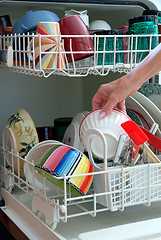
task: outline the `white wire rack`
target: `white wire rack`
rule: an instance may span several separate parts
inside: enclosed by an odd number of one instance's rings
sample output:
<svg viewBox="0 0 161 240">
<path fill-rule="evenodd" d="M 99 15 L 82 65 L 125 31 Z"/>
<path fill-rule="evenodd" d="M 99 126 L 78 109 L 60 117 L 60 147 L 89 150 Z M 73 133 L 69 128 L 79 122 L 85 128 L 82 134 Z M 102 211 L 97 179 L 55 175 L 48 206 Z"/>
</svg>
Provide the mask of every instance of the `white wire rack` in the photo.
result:
<svg viewBox="0 0 161 240">
<path fill-rule="evenodd" d="M 45 215 L 46 224 L 54 230 L 59 222 L 59 221 L 66 222 L 70 218 L 78 217 L 87 215 L 91 215 L 91 217 L 96 217 L 100 212 L 109 211 L 124 211 L 125 207 L 133 206 L 143 204 L 150 206 L 152 202 L 156 202 L 161 200 L 161 163 L 153 164 L 154 163 L 145 164 L 129 167 L 120 166 L 114 167 L 108 167 L 106 171 L 96 171 L 92 173 L 84 174 L 87 175 L 92 174 L 94 179 L 96 178 L 106 187 L 101 191 L 97 191 L 94 181 L 87 194 L 83 196 L 76 196 L 72 195 L 70 189 L 67 193 L 66 182 L 68 177 L 77 177 L 82 176 L 82 174 L 74 176 L 53 177 L 60 181 L 63 181 L 64 185 L 64 190 L 54 184 L 51 190 L 47 190 L 46 185 L 48 181 L 46 177 L 42 176 L 42 183 L 43 187 L 41 190 L 36 187 L 34 180 L 36 170 L 33 163 L 27 161 L 11 151 L 8 151 L 2 147 L 2 152 L 4 156 L 3 166 L 1 166 L 1 178 L 3 186 L 10 194 L 14 193 L 15 189 L 31 196 L 31 203 L 33 214 L 39 217 L 39 213 Z M 18 167 L 20 165 L 20 161 L 24 163 L 24 167 L 27 163 L 33 168 L 32 175 L 33 182 L 29 182 L 27 178 L 21 177 L 19 168 L 17 173 L 14 172 L 15 160 Z M 10 155 L 12 158 L 12 163 L 9 167 L 5 157 Z"/>
<path fill-rule="evenodd" d="M 8 66 L 13 70 L 21 73 L 33 75 L 41 77 L 41 76 L 48 77 L 52 74 L 74 77 L 84 76 L 84 77 L 90 74 L 105 76 L 111 71 L 116 72 L 128 72 L 138 64 L 158 43 L 159 35 L 112 35 L 73 35 L 66 36 L 60 35 L 39 35 L 31 34 L 15 35 L 0 36 L 0 44 L 1 48 L 0 55 L 5 51 L 8 56 L 6 65 L 6 61 L 1 60 L 1 66 Z M 78 39 L 79 42 L 81 38 L 91 38 L 93 43 L 93 49 L 86 49 L 86 51 L 80 50 L 73 50 L 74 43 L 74 39 Z M 43 40 L 47 38 L 52 38 L 57 39 L 57 51 L 55 47 L 51 50 L 50 47 L 44 51 Z M 44 57 L 57 62 L 52 67 L 44 66 Z M 67 51 L 64 47 L 64 43 L 65 39 L 70 39 L 70 50 Z M 77 54 L 92 55 L 89 57 L 85 57 L 80 60 L 75 60 L 75 55 Z M 65 65 L 63 66 L 56 64 L 63 59 Z M 68 55 L 73 60 L 68 63 Z M 125 41 L 127 45 L 124 45 Z M 38 47 L 36 48 L 35 43 Z"/>
</svg>

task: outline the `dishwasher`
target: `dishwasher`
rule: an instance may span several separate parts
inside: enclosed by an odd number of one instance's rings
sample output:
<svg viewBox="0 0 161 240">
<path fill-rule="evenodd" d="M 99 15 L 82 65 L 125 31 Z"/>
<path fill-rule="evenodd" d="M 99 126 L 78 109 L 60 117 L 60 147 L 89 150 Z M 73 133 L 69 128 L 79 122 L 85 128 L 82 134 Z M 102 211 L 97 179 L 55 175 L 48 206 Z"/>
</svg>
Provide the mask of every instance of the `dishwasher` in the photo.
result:
<svg viewBox="0 0 161 240">
<path fill-rule="evenodd" d="M 160 37 L 159 33 L 139 35 L 125 34 L 108 36 L 106 40 L 104 34 L 94 31 L 91 23 L 97 20 L 100 29 L 100 21 L 105 22 L 107 26 L 117 30 L 128 25 L 128 20 L 142 15 L 144 11 L 151 9 L 156 10 L 161 10 L 161 2 L 156 0 L 125 1 L 91 0 L 82 1 L 80 0 L 36 1 L 0 1 L 0 16 L 10 16 L 12 29 L 17 20 L 26 14 L 31 14 L 37 11 L 50 11 L 57 15 L 60 20 L 67 16 L 81 16 L 90 32 L 90 36 L 85 33 L 81 36 L 67 34 L 64 38 L 57 32 L 51 32 L 44 37 L 49 40 L 53 35 L 57 36 L 59 49 L 53 50 L 54 54 L 59 54 L 59 66 L 50 67 L 44 67 L 41 56 L 46 54 L 43 45 L 42 25 L 39 25 L 40 33 L 34 32 L 1 35 L 0 63 L 1 83 L 0 97 L 1 121 L 0 131 L 1 141 L 1 196 L 4 202 L 1 207 L 1 211 L 18 227 L 28 239 L 35 240 L 39 239 L 82 240 L 96 240 L 100 239 L 119 240 L 126 240 L 161 239 L 161 166 L 160 162 L 155 164 L 151 163 L 125 167 L 120 165 L 112 166 L 107 161 L 106 150 L 103 156 L 104 161 L 93 162 L 90 146 L 85 151 L 94 166 L 94 171 L 78 175 L 74 178 L 84 177 L 94 179 L 86 194 L 77 194 L 68 184 L 69 176 L 53 176 L 53 184 L 45 173 L 37 168 L 41 173 L 35 171 L 35 165 L 27 154 L 24 158 L 19 152 L 12 149 L 13 143 L 11 138 L 4 143 L 4 127 L 8 135 L 6 124 L 8 118 L 11 125 L 18 124 L 21 120 L 18 110 L 26 109 L 30 114 L 37 129 L 42 126 L 53 126 L 54 120 L 59 119 L 73 119 L 81 113 L 86 117 L 92 109 L 91 100 L 100 85 L 115 80 L 135 67 L 152 49 L 152 44 Z M 161 109 L 158 89 L 154 99 L 146 86 L 141 86 L 141 90 L 126 99 L 126 105 L 130 117 L 138 121 L 142 118 L 143 125 L 157 137 L 161 138 Z M 76 60 L 72 45 L 76 38 L 91 39 L 94 49 L 78 51 L 78 55 L 89 54 L 88 57 Z M 154 86 L 161 86 L 160 72 L 147 82 Z M 141 38 L 148 38 L 148 49 L 137 49 L 137 44 Z M 128 40 L 129 48 L 117 49 L 118 39 Z M 63 137 L 64 145 L 69 146 L 71 140 L 67 131 L 71 123 L 71 121 L 65 132 L 68 138 Z M 114 49 L 106 49 L 105 43 L 113 37 Z M 106 54 L 113 54 L 114 57 L 110 64 L 106 62 Z M 68 42 L 70 48 L 64 52 L 65 40 L 70 37 L 72 41 Z M 39 52 L 39 63 L 36 62 L 36 44 L 38 44 Z M 31 150 L 41 145 L 37 138 L 35 145 L 28 146 Z M 90 134 L 84 132 L 84 141 L 90 142 Z M 116 154 L 124 139 L 120 138 L 117 146 Z M 153 149 L 157 157 L 161 160 L 160 151 Z M 102 50 L 99 49 L 99 39 L 103 39 Z M 25 177 L 21 171 L 21 163 L 25 168 Z M 130 143 L 125 154 L 131 153 Z M 118 162 L 119 153 L 115 157 L 115 161 Z M 123 60 L 119 61 L 117 57 L 121 55 Z M 25 131 L 35 131 L 29 127 Z M 81 145 L 80 149 L 83 153 L 84 149 Z M 27 169 L 31 170 L 28 177 Z M 58 139 L 53 139 L 54 145 Z M 75 134 L 79 135 L 80 128 Z M 65 30 L 70 28 L 67 24 Z M 41 17 L 45 18 L 45 13 Z M 99 134 L 91 131 L 95 135 Z M 6 148 L 7 143 L 10 148 Z"/>
</svg>

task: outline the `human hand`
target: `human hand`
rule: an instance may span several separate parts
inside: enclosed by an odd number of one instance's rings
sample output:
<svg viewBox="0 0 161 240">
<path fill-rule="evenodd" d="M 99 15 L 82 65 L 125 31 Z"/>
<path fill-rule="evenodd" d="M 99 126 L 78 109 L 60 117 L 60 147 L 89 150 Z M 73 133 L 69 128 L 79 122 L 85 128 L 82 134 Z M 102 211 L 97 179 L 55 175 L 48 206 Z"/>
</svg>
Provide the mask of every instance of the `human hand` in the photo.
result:
<svg viewBox="0 0 161 240">
<path fill-rule="evenodd" d="M 117 107 L 121 110 L 126 113 L 125 99 L 129 96 L 136 92 L 137 88 L 131 86 L 128 76 L 123 76 L 123 77 L 119 79 L 109 83 L 101 85 L 98 90 L 94 96 L 92 100 L 92 104 L 93 110 L 102 107 L 101 111 L 100 112 L 100 118 L 103 118 L 111 112 L 113 108 L 117 108 Z"/>
</svg>

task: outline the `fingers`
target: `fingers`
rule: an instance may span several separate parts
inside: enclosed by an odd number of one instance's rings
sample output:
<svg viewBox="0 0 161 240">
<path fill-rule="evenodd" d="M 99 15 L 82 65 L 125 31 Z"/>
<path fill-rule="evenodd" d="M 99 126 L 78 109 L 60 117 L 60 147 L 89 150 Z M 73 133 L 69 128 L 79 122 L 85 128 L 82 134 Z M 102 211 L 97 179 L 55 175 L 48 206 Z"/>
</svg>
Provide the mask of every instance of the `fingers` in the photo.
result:
<svg viewBox="0 0 161 240">
<path fill-rule="evenodd" d="M 100 108 L 100 104 L 101 104 L 103 99 L 102 98 L 100 94 L 99 95 L 99 90 L 94 96 L 92 100 L 92 106 L 93 110 Z"/>
<path fill-rule="evenodd" d="M 123 100 L 119 102 L 118 105 L 119 109 L 125 113 L 126 115 L 126 109 L 125 100 Z"/>
<path fill-rule="evenodd" d="M 118 104 L 113 101 L 110 101 L 110 100 L 105 103 L 107 104 L 105 104 L 100 112 L 100 118 L 102 119 L 106 116 L 112 112 L 113 108 L 117 108 L 117 106 L 118 106 L 120 110 L 124 112 L 126 115 L 126 111 L 125 100 L 120 101 Z"/>
</svg>

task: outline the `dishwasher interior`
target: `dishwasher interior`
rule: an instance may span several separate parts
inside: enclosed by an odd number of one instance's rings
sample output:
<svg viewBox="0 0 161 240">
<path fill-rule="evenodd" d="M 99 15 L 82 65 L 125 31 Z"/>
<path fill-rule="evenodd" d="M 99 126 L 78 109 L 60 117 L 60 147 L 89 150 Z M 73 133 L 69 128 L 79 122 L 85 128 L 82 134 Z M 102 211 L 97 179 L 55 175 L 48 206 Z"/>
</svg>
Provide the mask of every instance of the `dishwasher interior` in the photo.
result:
<svg viewBox="0 0 161 240">
<path fill-rule="evenodd" d="M 12 149 L 7 149 L 2 142 L 1 147 L 1 193 L 5 201 L 5 205 L 2 209 L 26 235 L 30 239 L 60 239 L 78 240 L 97 239 L 107 234 L 110 239 L 150 239 L 154 239 L 161 236 L 161 231 L 159 223 L 161 215 L 160 207 L 161 185 L 161 163 L 154 164 L 148 159 L 149 163 L 132 166 L 119 164 L 113 165 L 113 162 L 120 154 L 107 163 L 106 151 L 103 156 L 103 161 L 94 162 L 88 142 L 90 142 L 90 132 L 86 132 L 85 137 L 87 145 L 87 154 L 95 169 L 88 173 L 73 175 L 52 176 L 53 182 L 59 185 L 51 183 L 49 175 L 43 172 L 40 174 L 35 171 L 35 163 L 23 157 Z M 114 56 L 121 54 L 127 54 L 128 58 L 127 62 L 116 63 L 115 57 L 113 64 L 105 64 L 106 53 L 105 48 L 100 53 L 98 50 L 99 34 L 90 34 L 94 47 L 91 57 L 78 61 L 73 60 L 63 68 L 45 69 L 41 66 L 36 69 L 34 43 L 38 43 L 40 54 L 44 54 L 42 47 L 43 36 L 34 34 L 1 36 L 1 42 L 7 55 L 7 61 L 1 64 L 1 110 L 2 114 L 1 118 L 0 135 L 3 136 L 4 127 L 9 116 L 18 109 L 24 108 L 30 113 L 36 127 L 45 126 L 53 126 L 54 119 L 66 117 L 74 118 L 77 114 L 85 111 L 89 112 L 92 110 L 91 99 L 101 84 L 112 81 L 125 74 L 137 65 L 138 61 L 137 56 L 141 56 L 152 50 L 152 41 L 160 35 L 148 35 L 149 41 L 149 48 L 145 51 L 132 48 L 143 36 L 127 35 L 131 48 L 125 52 L 114 48 Z M 127 24 L 129 18 L 142 15 L 143 9 L 160 9 L 159 1 L 105 1 L 99 5 L 97 1 L 84 3 L 80 2 L 56 1 L 39 2 L 33 1 L 1 1 L 1 15 L 9 14 L 13 24 L 28 11 L 46 10 L 53 11 L 62 19 L 66 10 L 75 9 L 80 11 L 88 10 L 89 22 L 98 19 L 106 20 L 113 30 Z M 161 139 L 160 124 L 160 109 L 156 106 L 142 94 L 138 92 L 126 100 L 128 110 L 138 111 L 142 117 L 145 124 L 152 133 Z M 73 185 L 68 184 L 70 179 L 88 178 L 92 177 L 93 181 L 87 193 L 82 195 L 73 193 Z M 105 150 L 107 149 L 107 144 L 101 134 L 96 131 L 92 134 L 99 135 L 103 142 Z M 124 37 L 123 35 L 114 35 L 113 40 L 116 46 L 117 40 Z M 24 167 L 24 171 L 30 170 L 30 174 L 21 175 L 21 163 Z M 66 61 L 66 51 L 58 49 L 57 54 L 62 54 Z M 55 139 L 46 142 L 50 144 L 58 144 Z M 102 63 L 98 64 L 99 55 L 104 58 Z M 160 84 L 160 74 L 154 77 Z M 156 156 L 160 159 L 160 151 L 155 151 Z M 120 137 L 118 151 L 123 141 Z M 126 229 L 130 229 L 130 236 L 127 235 Z M 41 146 L 41 142 L 34 146 Z M 147 230 L 150 225 L 154 227 Z M 139 232 L 134 232 L 137 227 Z M 62 146 L 68 146 L 66 142 Z M 118 234 L 119 230 L 123 234 Z M 28 46 L 26 50 L 26 41 Z"/>
</svg>

